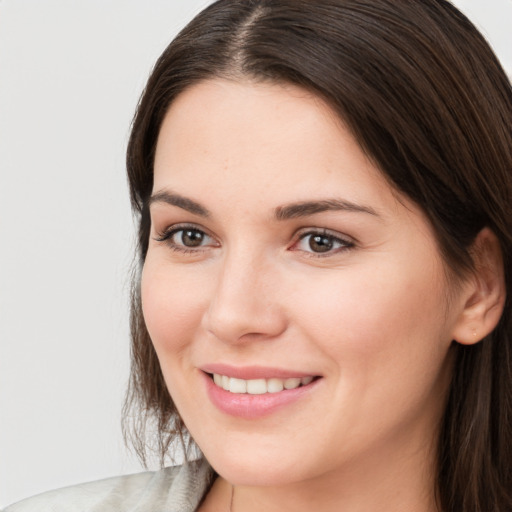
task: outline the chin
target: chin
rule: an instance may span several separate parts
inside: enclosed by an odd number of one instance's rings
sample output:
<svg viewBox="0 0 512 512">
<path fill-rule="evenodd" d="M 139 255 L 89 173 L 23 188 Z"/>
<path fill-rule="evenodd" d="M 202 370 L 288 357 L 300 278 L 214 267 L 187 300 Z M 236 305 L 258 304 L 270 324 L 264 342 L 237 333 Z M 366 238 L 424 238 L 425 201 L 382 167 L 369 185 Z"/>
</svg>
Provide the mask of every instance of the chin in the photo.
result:
<svg viewBox="0 0 512 512">
<path fill-rule="evenodd" d="M 254 486 L 283 486 L 304 480 L 312 477 L 314 472 L 312 465 L 314 466 L 314 461 L 308 460 L 308 456 L 296 448 L 284 449 L 285 439 L 279 441 L 280 449 L 275 446 L 265 446 L 260 438 L 239 443 L 235 441 L 223 443 L 212 449 L 210 444 L 209 449 L 202 452 L 216 472 L 233 485 Z"/>
<path fill-rule="evenodd" d="M 302 475 L 293 473 L 296 469 L 291 470 L 295 464 L 288 466 L 285 464 L 277 465 L 274 460 L 266 460 L 259 456 L 259 461 L 251 460 L 227 460 L 224 458 L 221 460 L 208 460 L 217 473 L 233 485 L 238 486 L 285 486 L 303 479 Z"/>
</svg>

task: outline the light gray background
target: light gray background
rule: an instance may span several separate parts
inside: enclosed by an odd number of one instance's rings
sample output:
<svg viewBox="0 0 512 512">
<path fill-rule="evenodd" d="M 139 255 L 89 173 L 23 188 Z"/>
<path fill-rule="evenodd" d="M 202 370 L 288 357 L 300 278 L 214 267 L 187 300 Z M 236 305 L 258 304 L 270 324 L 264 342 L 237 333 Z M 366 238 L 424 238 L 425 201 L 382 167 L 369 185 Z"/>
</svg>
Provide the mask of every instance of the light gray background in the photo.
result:
<svg viewBox="0 0 512 512">
<path fill-rule="evenodd" d="M 175 34 L 209 0 L 0 0 L 0 506 L 41 491 L 84 481 L 141 470 L 135 458 L 124 449 L 120 432 L 120 410 L 128 372 L 127 290 L 133 240 L 133 228 L 124 173 L 124 153 L 130 122 L 136 102 L 155 59 Z M 491 41 L 510 75 L 512 68 L 512 0 L 457 0 L 457 4 L 473 19 Z"/>
</svg>

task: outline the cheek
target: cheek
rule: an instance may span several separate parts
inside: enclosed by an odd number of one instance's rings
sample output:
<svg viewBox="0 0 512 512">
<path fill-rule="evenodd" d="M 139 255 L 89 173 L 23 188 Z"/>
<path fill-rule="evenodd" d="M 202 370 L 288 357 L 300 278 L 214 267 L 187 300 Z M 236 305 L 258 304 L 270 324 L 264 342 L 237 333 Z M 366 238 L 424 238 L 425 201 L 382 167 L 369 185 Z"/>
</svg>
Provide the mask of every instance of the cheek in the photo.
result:
<svg viewBox="0 0 512 512">
<path fill-rule="evenodd" d="M 148 255 L 141 277 L 141 297 L 143 314 L 147 328 L 156 350 L 159 358 L 166 352 L 173 353 L 183 350 L 193 337 L 195 331 L 200 323 L 206 301 L 204 291 L 204 281 L 201 285 L 200 277 L 174 270 L 167 265 L 154 260 Z"/>
<path fill-rule="evenodd" d="M 190 362 L 190 357 L 208 300 L 206 295 L 205 276 L 197 272 L 188 272 L 169 264 L 165 258 L 158 258 L 148 254 L 141 277 L 141 296 L 144 319 L 161 367 L 166 386 L 181 417 L 192 421 L 204 407 L 200 395 L 194 387 L 190 385 L 191 379 L 195 377 L 195 368 Z"/>
<path fill-rule="evenodd" d="M 419 357 L 424 357 L 426 364 L 436 365 L 447 349 L 450 339 L 444 316 L 442 289 L 435 268 L 430 272 L 424 268 L 422 272 L 407 272 L 401 265 L 367 271 L 359 269 L 348 269 L 339 273 L 339 279 L 326 277 L 321 281 L 307 281 L 308 293 L 297 293 L 295 297 L 296 309 L 302 312 L 301 326 L 330 359 L 346 371 L 361 376 L 400 370 L 407 371 L 411 364 L 417 365 Z"/>
<path fill-rule="evenodd" d="M 347 271 L 339 281 L 333 279 L 309 285 L 308 293 L 296 293 L 296 311 L 301 312 L 300 321 L 301 333 L 320 350 L 327 365 L 332 399 L 329 408 L 321 413 L 331 431 L 332 438 L 340 442 L 340 451 L 345 446 L 337 431 L 341 424 L 356 446 L 368 446 L 375 441 L 375 430 L 400 436 L 419 418 L 425 418 L 425 424 L 431 425 L 429 417 L 438 416 L 442 402 L 438 399 L 445 393 L 450 369 L 445 363 L 450 341 L 443 307 L 442 290 L 433 277 L 437 274 L 417 278 L 420 274 L 400 272 L 396 277 L 388 272 L 364 273 Z"/>
</svg>

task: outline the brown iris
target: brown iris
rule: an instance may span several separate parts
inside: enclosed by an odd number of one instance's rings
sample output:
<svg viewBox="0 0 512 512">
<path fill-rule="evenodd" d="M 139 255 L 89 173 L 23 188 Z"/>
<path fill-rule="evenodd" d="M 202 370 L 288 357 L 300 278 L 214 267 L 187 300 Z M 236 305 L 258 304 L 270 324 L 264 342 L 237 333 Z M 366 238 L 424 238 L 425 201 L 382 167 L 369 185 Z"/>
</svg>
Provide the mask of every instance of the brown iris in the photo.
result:
<svg viewBox="0 0 512 512">
<path fill-rule="evenodd" d="M 321 235 L 315 235 L 310 237 L 309 242 L 309 246 L 312 251 L 319 253 L 326 252 L 332 249 L 334 243 L 332 237 Z"/>
<path fill-rule="evenodd" d="M 195 230 L 187 229 L 182 231 L 181 240 L 184 246 L 191 247 L 196 247 L 200 246 L 204 239 L 204 235 L 201 231 Z"/>
</svg>

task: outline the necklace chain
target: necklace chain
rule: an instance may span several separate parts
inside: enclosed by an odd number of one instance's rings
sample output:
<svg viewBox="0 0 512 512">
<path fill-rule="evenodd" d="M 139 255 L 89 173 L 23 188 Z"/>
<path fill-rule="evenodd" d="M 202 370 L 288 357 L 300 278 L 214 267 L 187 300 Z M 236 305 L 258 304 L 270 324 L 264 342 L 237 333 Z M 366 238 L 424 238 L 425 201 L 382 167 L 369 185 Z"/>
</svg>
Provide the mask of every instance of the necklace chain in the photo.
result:
<svg viewBox="0 0 512 512">
<path fill-rule="evenodd" d="M 233 512 L 233 508 L 234 492 L 234 485 L 232 485 L 231 488 L 231 494 L 230 501 L 229 512 Z"/>
</svg>

